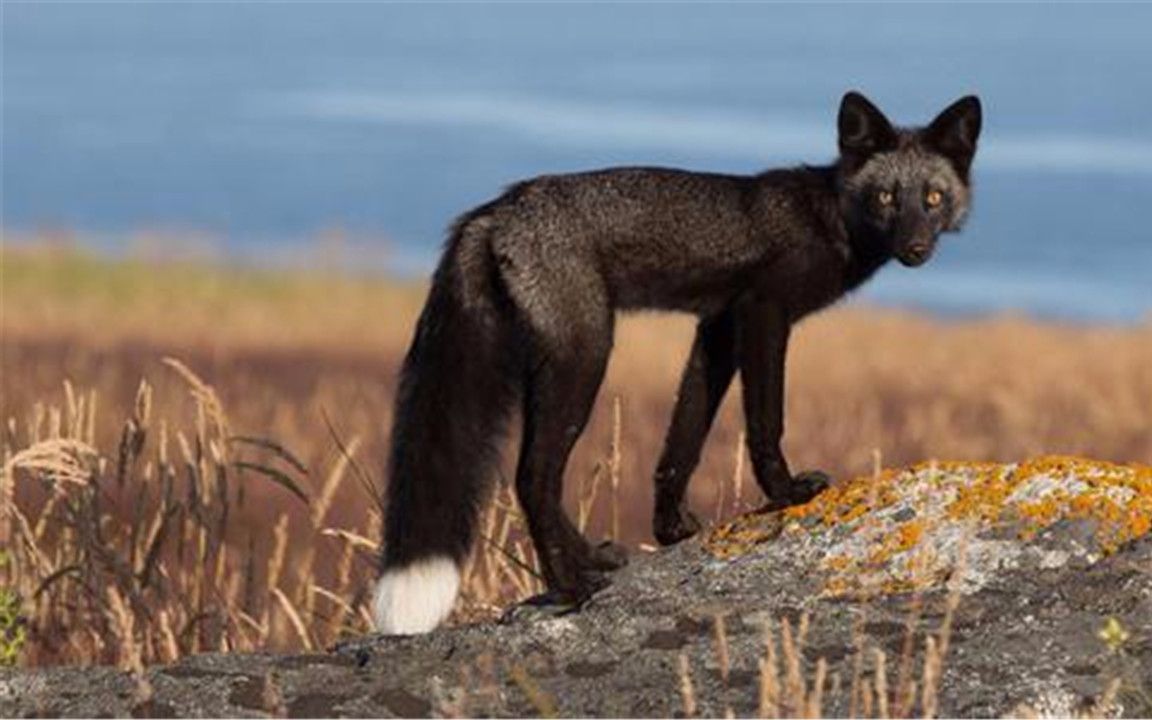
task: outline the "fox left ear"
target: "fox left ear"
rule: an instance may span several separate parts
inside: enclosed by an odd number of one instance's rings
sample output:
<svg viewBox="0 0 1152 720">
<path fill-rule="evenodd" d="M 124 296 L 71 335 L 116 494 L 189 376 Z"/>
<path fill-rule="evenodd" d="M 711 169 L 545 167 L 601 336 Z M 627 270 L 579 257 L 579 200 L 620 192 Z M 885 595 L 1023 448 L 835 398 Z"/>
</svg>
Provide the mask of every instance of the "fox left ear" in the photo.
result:
<svg viewBox="0 0 1152 720">
<path fill-rule="evenodd" d="M 982 122 L 982 107 L 978 97 L 971 95 L 956 101 L 939 114 L 924 130 L 923 134 L 927 144 L 948 158 L 963 178 L 967 179 L 972 160 L 975 153 Z"/>
</svg>

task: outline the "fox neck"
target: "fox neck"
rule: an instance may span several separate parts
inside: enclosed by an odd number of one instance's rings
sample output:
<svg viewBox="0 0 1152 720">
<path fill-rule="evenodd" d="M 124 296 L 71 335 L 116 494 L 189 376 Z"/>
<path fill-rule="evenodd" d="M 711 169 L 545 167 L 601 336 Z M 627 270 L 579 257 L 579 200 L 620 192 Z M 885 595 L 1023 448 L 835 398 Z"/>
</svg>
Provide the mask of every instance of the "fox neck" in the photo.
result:
<svg viewBox="0 0 1152 720">
<path fill-rule="evenodd" d="M 850 257 L 846 271 L 846 283 L 850 291 L 866 281 L 893 257 L 888 241 L 871 228 L 851 223 L 845 218 L 849 246 L 851 247 Z"/>
<path fill-rule="evenodd" d="M 894 257 L 890 242 L 878 231 L 854 211 L 852 200 L 843 189 L 838 166 L 833 166 L 830 170 L 834 180 L 834 188 L 836 212 L 849 250 L 849 257 L 846 269 L 846 290 L 853 290 L 866 281 Z"/>
</svg>

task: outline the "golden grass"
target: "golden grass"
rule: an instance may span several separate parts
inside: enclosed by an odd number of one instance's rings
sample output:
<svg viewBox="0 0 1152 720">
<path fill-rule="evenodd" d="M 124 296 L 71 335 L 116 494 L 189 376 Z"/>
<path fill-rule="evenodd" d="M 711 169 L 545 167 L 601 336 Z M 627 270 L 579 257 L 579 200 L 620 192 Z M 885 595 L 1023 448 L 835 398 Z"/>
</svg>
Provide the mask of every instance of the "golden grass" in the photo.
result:
<svg viewBox="0 0 1152 720">
<path fill-rule="evenodd" d="M 317 272 L 236 270 L 195 263 L 112 262 L 69 251 L 7 248 L 0 259 L 0 404 L 5 472 L 0 502 L 0 541 L 12 549 L 0 581 L 22 597 L 29 630 L 21 663 L 116 662 L 128 667 L 202 650 L 319 648 L 344 635 L 368 629 L 365 604 L 380 527 L 370 487 L 380 481 L 396 374 L 425 286 Z M 821 467 L 843 477 L 868 473 L 878 451 L 888 466 L 937 459 L 1006 461 L 1049 452 L 1122 461 L 1152 461 L 1152 325 L 1127 328 L 1067 327 L 1015 318 L 947 322 L 894 311 L 842 306 L 802 323 L 790 357 L 786 446 L 795 468 Z M 616 534 L 629 544 L 648 543 L 653 471 L 693 328 L 687 318 L 644 316 L 625 319 L 594 417 L 571 460 L 566 493 L 573 514 L 594 537 Z M 482 521 L 483 539 L 469 565 L 457 619 L 490 616 L 503 605 L 539 588 L 514 501 L 506 486 Z M 740 446 L 742 424 L 736 391 L 722 409 L 691 491 L 703 517 L 725 518 L 760 501 Z"/>
</svg>

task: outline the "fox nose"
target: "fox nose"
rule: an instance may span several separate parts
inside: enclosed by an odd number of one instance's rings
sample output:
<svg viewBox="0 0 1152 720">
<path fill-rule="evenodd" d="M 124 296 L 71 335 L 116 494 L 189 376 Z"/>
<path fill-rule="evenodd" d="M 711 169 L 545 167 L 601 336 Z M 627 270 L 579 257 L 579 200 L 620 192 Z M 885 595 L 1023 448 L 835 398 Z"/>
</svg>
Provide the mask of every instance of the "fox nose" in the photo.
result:
<svg viewBox="0 0 1152 720">
<path fill-rule="evenodd" d="M 931 250 L 928 244 L 921 242 L 917 242 L 908 246 L 907 253 L 910 259 L 917 260 L 922 260 L 926 258 Z"/>
</svg>

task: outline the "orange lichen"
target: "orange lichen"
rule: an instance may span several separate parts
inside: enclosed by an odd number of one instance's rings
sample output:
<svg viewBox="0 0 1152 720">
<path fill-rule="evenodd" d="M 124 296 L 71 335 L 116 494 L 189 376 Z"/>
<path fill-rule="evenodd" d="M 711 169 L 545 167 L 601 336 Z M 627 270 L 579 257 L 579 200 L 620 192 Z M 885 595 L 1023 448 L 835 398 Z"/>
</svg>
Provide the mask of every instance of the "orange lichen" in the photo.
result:
<svg viewBox="0 0 1152 720">
<path fill-rule="evenodd" d="M 706 550 L 718 558 L 727 558 L 744 554 L 757 545 L 777 537 L 783 529 L 783 522 L 779 512 L 774 513 L 750 513 L 739 517 L 716 528 L 705 537 L 703 545 Z"/>
<path fill-rule="evenodd" d="M 983 462 L 924 462 L 901 471 L 889 470 L 836 485 L 807 504 L 777 514 L 792 532 L 819 532 L 820 526 L 847 528 L 847 540 L 830 540 L 829 554 L 820 564 L 828 576 L 826 591 L 834 596 L 858 591 L 867 586 L 878 592 L 897 592 L 921 585 L 916 579 L 907 577 L 923 544 L 944 542 L 936 532 L 949 524 L 985 528 L 997 525 L 1013 529 L 1020 538 L 1030 538 L 1062 520 L 1090 521 L 1099 554 L 1109 554 L 1126 543 L 1152 532 L 1152 467 L 1135 464 L 1124 465 L 1069 456 L 1041 456 L 1014 465 Z M 705 545 L 724 558 L 735 555 L 778 534 L 779 526 L 751 526 L 739 520 L 714 531 Z M 911 509 L 914 519 L 893 524 L 893 512 L 897 517 Z M 928 582 L 946 573 L 936 567 L 925 574 Z"/>
<path fill-rule="evenodd" d="M 902 525 L 897 532 L 896 547 L 896 552 L 902 552 L 910 549 L 918 543 L 923 534 L 924 530 L 923 523 L 912 521 Z"/>
<path fill-rule="evenodd" d="M 847 569 L 852 566 L 852 560 L 845 556 L 828 556 L 822 564 L 824 569 L 835 572 Z"/>
<path fill-rule="evenodd" d="M 835 485 L 805 505 L 792 507 L 784 511 L 785 518 L 795 520 L 814 517 L 819 517 L 825 526 L 831 526 L 852 521 L 870 512 L 890 505 L 900 498 L 893 483 L 900 473 L 894 470 L 886 470 L 876 475 L 858 478 L 850 482 Z"/>
</svg>

